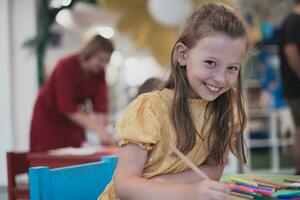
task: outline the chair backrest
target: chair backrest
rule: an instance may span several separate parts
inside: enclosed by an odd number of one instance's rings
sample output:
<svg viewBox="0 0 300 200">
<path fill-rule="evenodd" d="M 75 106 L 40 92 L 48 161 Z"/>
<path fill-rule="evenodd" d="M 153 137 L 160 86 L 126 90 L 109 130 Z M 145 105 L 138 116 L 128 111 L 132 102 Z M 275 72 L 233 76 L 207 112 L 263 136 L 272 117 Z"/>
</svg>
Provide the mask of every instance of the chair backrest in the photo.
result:
<svg viewBox="0 0 300 200">
<path fill-rule="evenodd" d="M 102 192 L 110 181 L 113 175 L 117 162 L 118 158 L 115 156 L 108 156 L 106 157 L 102 157 L 101 161 L 92 163 L 71 166 L 52 169 L 50 169 L 47 167 L 31 167 L 29 171 L 30 199 L 33 200 L 72 200 L 87 200 L 91 199 L 92 200 L 96 199 Z"/>
<path fill-rule="evenodd" d="M 16 181 L 16 176 L 23 173 L 27 173 L 29 166 L 29 162 L 27 158 L 27 153 L 23 152 L 8 152 L 6 153 L 7 163 L 7 168 L 8 188 L 7 186 L 9 200 L 22 199 L 29 199 L 29 194 L 28 185 L 23 185 L 23 187 L 18 187 Z"/>
</svg>

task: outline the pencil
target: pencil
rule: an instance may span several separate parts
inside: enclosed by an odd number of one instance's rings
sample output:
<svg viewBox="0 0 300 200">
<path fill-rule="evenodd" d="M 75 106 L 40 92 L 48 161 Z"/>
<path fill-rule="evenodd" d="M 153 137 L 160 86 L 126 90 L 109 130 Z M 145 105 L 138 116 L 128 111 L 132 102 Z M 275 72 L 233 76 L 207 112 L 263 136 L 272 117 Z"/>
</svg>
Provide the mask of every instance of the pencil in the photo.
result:
<svg viewBox="0 0 300 200">
<path fill-rule="evenodd" d="M 203 172 L 191 161 L 183 154 L 174 146 L 172 145 L 171 147 L 174 153 L 183 161 L 202 179 L 209 180 L 211 179 Z M 233 196 L 242 197 L 248 199 L 254 199 L 254 197 L 240 193 L 230 191 L 232 192 L 229 193 Z M 231 188 L 232 190 L 232 187 Z"/>
<path fill-rule="evenodd" d="M 241 197 L 242 198 L 249 199 L 253 199 L 255 198 L 250 195 L 248 195 L 240 193 L 234 192 L 230 192 L 231 196 Z"/>
<path fill-rule="evenodd" d="M 294 183 L 300 183 L 300 180 L 296 180 L 290 179 L 285 178 L 284 180 L 285 182 Z"/>
<path fill-rule="evenodd" d="M 278 183 L 270 181 L 271 180 L 267 180 L 259 178 L 253 177 L 253 180 L 257 182 L 260 182 L 269 184 L 274 186 L 279 189 L 282 189 L 287 187 L 283 184 Z"/>
<path fill-rule="evenodd" d="M 262 187 L 271 188 L 275 190 L 277 190 L 277 187 L 273 185 L 265 183 L 258 183 L 258 186 Z"/>
<path fill-rule="evenodd" d="M 174 153 L 183 161 L 200 177 L 202 179 L 210 180 L 210 178 L 203 172 L 191 161 L 183 154 L 174 146 L 172 145 L 171 147 Z"/>
<path fill-rule="evenodd" d="M 268 187 L 255 186 L 251 186 L 243 183 L 239 183 L 237 182 L 234 184 L 239 185 L 245 186 L 256 189 L 264 190 L 272 192 L 274 192 L 274 188 Z"/>
<path fill-rule="evenodd" d="M 258 186 L 258 184 L 254 182 L 246 180 L 240 178 L 232 177 L 230 180 L 234 182 L 243 183 L 248 185 L 257 186 Z"/>
</svg>

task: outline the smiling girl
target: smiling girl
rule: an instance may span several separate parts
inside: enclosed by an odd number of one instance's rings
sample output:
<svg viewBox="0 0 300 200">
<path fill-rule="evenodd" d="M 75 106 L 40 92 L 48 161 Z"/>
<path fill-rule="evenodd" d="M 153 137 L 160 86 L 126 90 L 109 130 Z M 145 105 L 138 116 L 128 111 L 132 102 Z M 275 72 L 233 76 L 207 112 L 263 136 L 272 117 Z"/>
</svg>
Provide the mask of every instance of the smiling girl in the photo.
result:
<svg viewBox="0 0 300 200">
<path fill-rule="evenodd" d="M 100 198 L 101 200 L 112 199 L 135 199 L 139 200 L 162 199 L 206 199 L 231 199 L 228 186 L 218 181 L 222 174 L 229 151 L 233 152 L 242 162 L 246 162 L 243 146 L 243 131 L 246 119 L 241 88 L 241 75 L 242 61 L 245 57 L 247 50 L 247 34 L 243 21 L 237 12 L 221 4 L 209 3 L 196 10 L 188 20 L 181 35 L 174 45 L 171 57 L 171 74 L 161 90 L 143 94 L 131 103 L 122 119 L 117 126 L 117 131 L 121 139 L 119 143 L 121 147 L 119 161 L 113 180 L 108 186 Z M 175 145 L 196 165 L 213 180 L 202 180 L 181 160 L 169 150 L 171 145 Z"/>
</svg>

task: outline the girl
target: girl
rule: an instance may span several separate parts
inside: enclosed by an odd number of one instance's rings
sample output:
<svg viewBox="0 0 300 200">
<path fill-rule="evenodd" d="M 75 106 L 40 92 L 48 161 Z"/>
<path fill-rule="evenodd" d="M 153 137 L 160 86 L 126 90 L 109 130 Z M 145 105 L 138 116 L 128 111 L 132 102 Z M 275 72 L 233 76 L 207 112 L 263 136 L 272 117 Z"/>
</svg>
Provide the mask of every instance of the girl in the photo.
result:
<svg viewBox="0 0 300 200">
<path fill-rule="evenodd" d="M 143 94 L 131 103 L 122 119 L 117 126 L 117 131 L 121 137 L 119 162 L 113 180 L 108 186 L 100 198 L 101 200 L 114 199 L 134 199 L 138 200 L 159 199 L 207 199 L 231 199 L 229 187 L 217 181 L 221 176 L 229 150 L 233 152 L 242 162 L 246 162 L 243 146 L 243 131 L 246 120 L 241 87 L 241 73 L 242 61 L 246 54 L 247 46 L 246 29 L 240 16 L 232 9 L 220 4 L 210 3 L 204 5 L 189 18 L 183 31 L 173 48 L 171 61 L 172 67 L 170 76 L 161 90 Z M 170 145 L 175 145 L 196 165 L 213 180 L 201 180 L 182 160 L 172 153 Z"/>
</svg>

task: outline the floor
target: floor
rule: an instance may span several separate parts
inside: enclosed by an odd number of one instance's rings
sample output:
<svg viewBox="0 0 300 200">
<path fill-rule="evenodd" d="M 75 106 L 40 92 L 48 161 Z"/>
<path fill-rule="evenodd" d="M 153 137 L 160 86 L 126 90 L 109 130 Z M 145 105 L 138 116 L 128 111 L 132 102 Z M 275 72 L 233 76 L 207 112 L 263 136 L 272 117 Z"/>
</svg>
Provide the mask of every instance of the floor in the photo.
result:
<svg viewBox="0 0 300 200">
<path fill-rule="evenodd" d="M 7 188 L 4 186 L 0 186 L 0 199 L 3 200 L 7 200 L 8 199 L 7 192 Z"/>
</svg>

